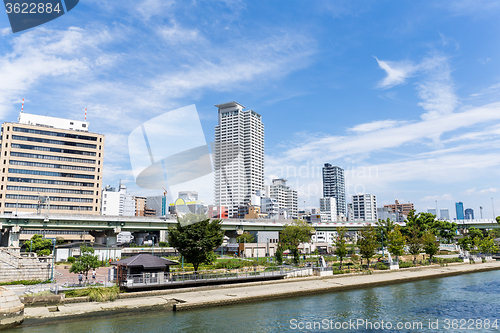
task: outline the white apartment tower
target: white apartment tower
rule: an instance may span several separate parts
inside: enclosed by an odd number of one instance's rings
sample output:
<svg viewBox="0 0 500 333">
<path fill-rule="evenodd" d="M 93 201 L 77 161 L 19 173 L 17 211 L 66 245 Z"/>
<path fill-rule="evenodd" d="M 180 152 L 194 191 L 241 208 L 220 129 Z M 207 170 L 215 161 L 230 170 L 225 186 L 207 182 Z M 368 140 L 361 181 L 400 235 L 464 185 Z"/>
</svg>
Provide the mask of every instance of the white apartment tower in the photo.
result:
<svg viewBox="0 0 500 333">
<path fill-rule="evenodd" d="M 354 221 L 377 221 L 377 204 L 375 195 L 367 194 L 358 194 L 352 196 L 353 213 Z"/>
<path fill-rule="evenodd" d="M 215 206 L 227 206 L 229 218 L 243 218 L 247 212 L 251 199 L 251 195 L 264 188 L 264 126 L 262 122 L 261 115 L 251 110 L 245 110 L 244 106 L 236 102 L 231 102 L 217 105 L 218 109 L 219 121 L 215 129 L 215 152 L 214 156 L 215 186 Z"/>
<path fill-rule="evenodd" d="M 118 189 L 115 188 L 108 185 L 103 189 L 101 203 L 102 201 L 102 215 L 125 216 L 136 216 L 136 201 L 134 196 L 127 193 L 126 185 L 120 183 Z"/>
<path fill-rule="evenodd" d="M 280 209 L 284 209 L 287 211 L 288 215 L 296 218 L 298 215 L 298 210 L 297 191 L 291 189 L 290 187 L 286 185 L 287 179 L 273 179 L 269 189 L 270 193 L 270 197 L 276 199 L 278 203 Z"/>
<path fill-rule="evenodd" d="M 325 223 L 336 222 L 337 220 L 337 211 L 336 198 L 330 197 L 326 197 L 328 198 L 320 198 L 320 208 L 321 222 Z"/>
</svg>

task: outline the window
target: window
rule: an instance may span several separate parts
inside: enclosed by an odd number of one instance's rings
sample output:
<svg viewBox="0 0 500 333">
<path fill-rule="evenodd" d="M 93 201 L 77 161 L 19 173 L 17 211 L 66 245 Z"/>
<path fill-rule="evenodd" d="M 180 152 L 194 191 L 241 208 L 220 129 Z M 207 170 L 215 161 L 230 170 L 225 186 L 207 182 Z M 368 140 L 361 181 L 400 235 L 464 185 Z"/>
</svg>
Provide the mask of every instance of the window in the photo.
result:
<svg viewBox="0 0 500 333">
<path fill-rule="evenodd" d="M 85 128 L 86 128 L 86 124 L 82 124 L 82 127 Z"/>
<path fill-rule="evenodd" d="M 70 122 L 70 125 L 74 125 L 74 123 L 72 122 Z"/>
</svg>

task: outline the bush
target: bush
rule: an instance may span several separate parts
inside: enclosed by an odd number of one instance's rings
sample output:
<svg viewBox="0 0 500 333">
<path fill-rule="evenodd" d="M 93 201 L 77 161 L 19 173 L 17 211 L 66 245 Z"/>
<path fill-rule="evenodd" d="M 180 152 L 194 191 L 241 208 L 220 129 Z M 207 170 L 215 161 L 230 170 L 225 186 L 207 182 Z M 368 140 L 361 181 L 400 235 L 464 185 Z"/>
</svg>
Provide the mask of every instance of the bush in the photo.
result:
<svg viewBox="0 0 500 333">
<path fill-rule="evenodd" d="M 400 261 L 399 264 L 399 268 L 405 268 L 414 267 L 413 263 L 411 262 Z"/>
<path fill-rule="evenodd" d="M 49 256 L 51 254 L 51 250 L 47 249 L 43 249 L 43 250 L 38 251 L 37 255 L 40 256 Z"/>
<path fill-rule="evenodd" d="M 70 256 L 70 257 L 67 258 L 67 262 L 71 263 L 75 263 L 75 259 L 76 261 L 75 257 Z"/>
<path fill-rule="evenodd" d="M 386 264 L 378 262 L 377 262 L 374 267 L 376 268 L 374 269 L 381 270 L 388 270 L 389 268 Z"/>
<path fill-rule="evenodd" d="M 158 243 L 159 247 L 168 247 L 169 246 L 168 242 L 160 242 Z"/>
<path fill-rule="evenodd" d="M 6 282 L 1 282 L 0 285 L 21 285 L 19 284 L 26 285 L 34 285 L 42 283 L 51 283 L 51 281 L 49 280 L 43 281 L 45 280 L 20 280 L 16 281 Z"/>
</svg>

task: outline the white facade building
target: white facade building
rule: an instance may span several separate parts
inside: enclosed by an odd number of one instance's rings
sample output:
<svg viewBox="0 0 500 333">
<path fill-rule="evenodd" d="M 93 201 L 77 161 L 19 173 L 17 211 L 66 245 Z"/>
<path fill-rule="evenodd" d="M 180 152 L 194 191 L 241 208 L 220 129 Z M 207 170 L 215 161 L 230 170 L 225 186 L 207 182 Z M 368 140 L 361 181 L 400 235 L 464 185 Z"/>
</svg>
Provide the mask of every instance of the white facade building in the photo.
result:
<svg viewBox="0 0 500 333">
<path fill-rule="evenodd" d="M 118 189 L 117 189 L 108 185 L 104 188 L 102 192 L 102 210 L 101 208 L 102 215 L 125 216 L 135 216 L 135 199 L 133 195 L 127 193 L 126 186 L 125 184 L 120 184 Z"/>
<path fill-rule="evenodd" d="M 293 190 L 288 186 L 286 185 L 287 179 L 272 179 L 272 185 L 269 186 L 270 197 L 277 200 L 279 208 L 287 211 L 287 216 L 292 217 L 298 217 L 297 191 Z"/>
<path fill-rule="evenodd" d="M 261 115 L 251 110 L 245 110 L 244 105 L 234 102 L 216 105 L 218 109 L 219 121 L 215 129 L 215 151 L 214 158 L 215 180 L 214 198 L 216 206 L 228 206 L 228 218 L 243 218 L 247 211 L 253 194 L 264 188 L 264 126 L 262 122 Z"/>
<path fill-rule="evenodd" d="M 89 122 L 73 120 L 55 117 L 45 116 L 25 113 L 21 112 L 17 121 L 21 124 L 39 126 L 62 129 L 79 131 L 88 132 Z"/>
<path fill-rule="evenodd" d="M 336 198 L 332 197 L 329 197 L 325 198 L 320 198 L 320 208 L 321 222 L 323 223 L 336 222 L 337 220 L 337 213 Z"/>
<path fill-rule="evenodd" d="M 377 221 L 377 204 L 375 195 L 367 194 L 358 194 L 352 196 L 353 209 L 354 221 Z"/>
</svg>

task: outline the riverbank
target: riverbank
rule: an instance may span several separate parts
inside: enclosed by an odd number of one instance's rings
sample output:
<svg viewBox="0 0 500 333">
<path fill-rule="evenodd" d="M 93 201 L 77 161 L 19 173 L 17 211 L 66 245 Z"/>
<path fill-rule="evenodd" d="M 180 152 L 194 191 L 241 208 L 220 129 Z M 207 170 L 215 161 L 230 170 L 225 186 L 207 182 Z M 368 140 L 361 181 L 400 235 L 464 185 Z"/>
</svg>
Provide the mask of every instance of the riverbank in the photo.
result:
<svg viewBox="0 0 500 333">
<path fill-rule="evenodd" d="M 171 311 L 180 311 L 201 308 L 289 297 L 309 295 L 319 293 L 341 291 L 371 287 L 465 274 L 495 270 L 500 270 L 500 262 L 489 262 L 478 264 L 450 264 L 444 267 L 438 265 L 404 269 L 396 271 L 381 271 L 370 274 L 348 274 L 325 277 L 315 277 L 297 278 L 284 280 L 231 285 L 152 291 L 138 293 L 122 294 L 125 298 L 121 298 L 112 302 L 101 303 L 95 302 L 73 303 L 49 307 L 26 307 L 25 312 L 25 325 L 79 319 L 87 317 L 116 315 L 154 310 Z"/>
</svg>

